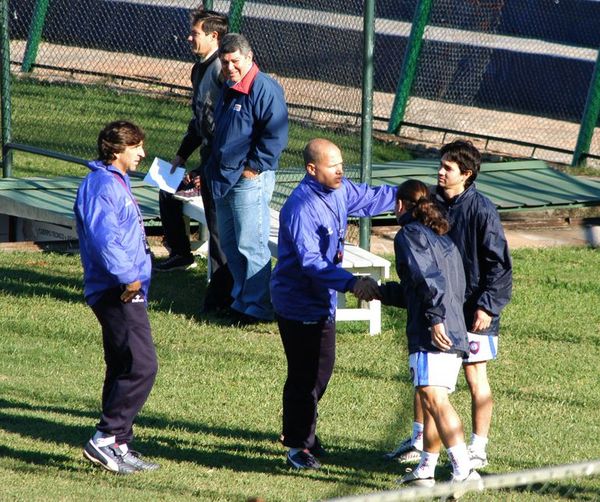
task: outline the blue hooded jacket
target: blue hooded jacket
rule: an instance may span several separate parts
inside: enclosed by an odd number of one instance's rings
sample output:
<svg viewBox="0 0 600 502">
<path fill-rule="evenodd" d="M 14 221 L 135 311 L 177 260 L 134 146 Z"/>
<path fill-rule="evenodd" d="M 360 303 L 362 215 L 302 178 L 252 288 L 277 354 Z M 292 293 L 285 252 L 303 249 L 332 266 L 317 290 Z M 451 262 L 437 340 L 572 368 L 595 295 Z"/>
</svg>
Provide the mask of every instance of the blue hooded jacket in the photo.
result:
<svg viewBox="0 0 600 502">
<path fill-rule="evenodd" d="M 358 185 L 345 178 L 338 190 L 325 187 L 307 174 L 287 200 L 281 210 L 278 243 L 278 261 L 272 273 L 271 286 L 272 302 L 276 313 L 286 319 L 309 322 L 335 318 L 336 303 L 336 291 L 345 292 L 352 289 L 357 278 L 342 268 L 340 257 L 343 253 L 343 241 L 345 236 L 348 216 L 371 216 L 394 209 L 396 187 L 382 186 L 374 188 L 364 184 Z"/>
<path fill-rule="evenodd" d="M 387 282 L 381 286 L 382 302 L 387 305 L 394 305 L 407 308 L 407 324 L 406 329 L 409 353 L 420 352 L 441 352 L 432 344 L 430 327 L 443 322 L 447 335 L 452 343 L 452 347 L 448 352 L 466 356 L 468 352 L 467 330 L 463 313 L 463 304 L 465 296 L 465 280 L 461 257 L 456 246 L 447 235 L 438 235 L 430 228 L 415 220 L 411 213 L 406 213 L 398 220 L 402 228 L 397 234 L 394 242 L 397 272 L 401 283 Z"/>
<path fill-rule="evenodd" d="M 92 161 L 87 165 L 91 171 L 79 187 L 74 207 L 80 246 L 80 252 L 84 273 L 84 295 L 88 305 L 94 305 L 106 290 L 128 284 L 138 280 L 142 281 L 142 294 L 147 298 L 151 275 L 151 260 L 146 241 L 141 214 L 131 191 L 129 178 L 112 165 L 107 165 L 100 161 Z"/>
<path fill-rule="evenodd" d="M 442 207 L 451 226 L 448 234 L 458 248 L 462 258 L 466 280 L 466 292 L 464 308 L 465 322 L 470 331 L 476 310 L 480 308 L 492 316 L 492 322 L 488 329 L 477 334 L 498 336 L 500 313 L 510 300 L 512 292 L 512 262 L 505 236 L 498 213 L 493 203 L 476 189 L 473 183 L 463 192 L 449 201 L 444 198 L 441 189 L 434 189 L 437 201 Z"/>
</svg>

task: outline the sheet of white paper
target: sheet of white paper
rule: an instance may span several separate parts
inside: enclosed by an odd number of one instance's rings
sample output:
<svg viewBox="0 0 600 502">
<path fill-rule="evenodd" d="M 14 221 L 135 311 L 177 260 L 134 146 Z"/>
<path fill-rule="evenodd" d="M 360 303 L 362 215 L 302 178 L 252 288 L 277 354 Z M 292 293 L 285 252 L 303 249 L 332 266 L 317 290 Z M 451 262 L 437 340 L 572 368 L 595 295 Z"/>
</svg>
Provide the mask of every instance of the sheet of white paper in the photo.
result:
<svg viewBox="0 0 600 502">
<path fill-rule="evenodd" d="M 170 193 L 175 193 L 185 174 L 185 168 L 178 166 L 173 174 L 170 173 L 171 167 L 170 163 L 160 158 L 156 157 L 144 179 L 144 182 L 148 184 L 159 188 Z"/>
</svg>

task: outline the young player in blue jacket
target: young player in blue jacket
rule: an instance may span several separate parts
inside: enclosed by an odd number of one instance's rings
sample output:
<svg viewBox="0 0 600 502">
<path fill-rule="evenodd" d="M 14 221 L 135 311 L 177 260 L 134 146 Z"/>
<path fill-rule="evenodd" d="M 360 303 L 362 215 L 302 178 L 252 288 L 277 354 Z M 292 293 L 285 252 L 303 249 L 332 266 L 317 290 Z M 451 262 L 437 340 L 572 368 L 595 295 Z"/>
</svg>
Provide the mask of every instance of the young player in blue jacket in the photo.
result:
<svg viewBox="0 0 600 502">
<path fill-rule="evenodd" d="M 321 467 L 316 457 L 324 452 L 316 436 L 317 406 L 325 391 L 333 370 L 335 357 L 335 327 L 336 293 L 351 291 L 361 299 L 371 299 L 378 296 L 377 282 L 369 278 L 359 279 L 342 268 L 344 244 L 348 216 L 370 216 L 393 209 L 395 200 L 395 188 L 387 186 L 372 188 L 365 184 L 357 185 L 343 177 L 342 155 L 338 147 L 326 139 L 313 139 L 304 147 L 304 158 L 307 174 L 289 197 L 281 210 L 278 243 L 278 261 L 271 280 L 271 296 L 288 365 L 288 372 L 283 394 L 283 445 L 290 447 L 286 462 L 295 469 L 315 469 Z"/>
<path fill-rule="evenodd" d="M 451 225 L 449 235 L 458 248 L 462 258 L 466 280 L 466 295 L 463 310 L 469 338 L 469 354 L 463 365 L 466 379 L 472 398 L 472 434 L 469 449 L 473 468 L 482 468 L 488 464 L 486 449 L 491 422 L 493 403 L 491 390 L 487 375 L 487 361 L 497 358 L 500 313 L 510 300 L 512 289 L 512 264 L 508 246 L 495 205 L 477 190 L 474 182 L 480 169 L 481 153 L 468 141 L 457 140 L 444 146 L 441 150 L 441 159 L 435 196 Z M 402 441 L 397 449 L 385 456 L 403 461 L 410 461 L 419 458 L 422 447 L 423 416 L 419 403 L 415 400 L 415 417 L 412 437 Z"/>
<path fill-rule="evenodd" d="M 131 122 L 120 121 L 108 124 L 100 133 L 98 139 L 99 159 L 89 163 L 90 172 L 79 187 L 74 208 L 84 275 L 84 296 L 101 325 L 106 369 L 102 395 L 102 414 L 95 433 L 85 446 L 83 455 L 92 462 L 110 471 L 122 474 L 158 469 L 159 465 L 144 460 L 128 446 L 133 438 L 133 421 L 143 406 L 153 386 L 158 366 L 146 309 L 151 273 L 150 250 L 146 240 L 141 212 L 132 194 L 127 170 L 134 171 L 145 155 L 143 147 L 144 132 Z"/>
<path fill-rule="evenodd" d="M 476 471 L 472 472 L 461 421 L 447 396 L 454 391 L 463 358 L 468 352 L 467 331 L 462 310 L 465 291 L 465 280 L 461 257 L 456 246 L 447 235 L 449 224 L 429 194 L 427 186 L 418 180 L 409 180 L 398 186 L 396 213 L 401 228 L 394 240 L 396 268 L 401 283 L 388 282 L 380 287 L 383 304 L 400 306 L 407 308 L 407 333 L 410 371 L 418 400 L 424 412 L 424 445 L 418 467 L 401 478 L 400 483 L 431 486 L 435 483 L 434 474 L 442 442 L 446 448 L 453 468 L 452 480 L 456 482 L 480 478 Z"/>
</svg>

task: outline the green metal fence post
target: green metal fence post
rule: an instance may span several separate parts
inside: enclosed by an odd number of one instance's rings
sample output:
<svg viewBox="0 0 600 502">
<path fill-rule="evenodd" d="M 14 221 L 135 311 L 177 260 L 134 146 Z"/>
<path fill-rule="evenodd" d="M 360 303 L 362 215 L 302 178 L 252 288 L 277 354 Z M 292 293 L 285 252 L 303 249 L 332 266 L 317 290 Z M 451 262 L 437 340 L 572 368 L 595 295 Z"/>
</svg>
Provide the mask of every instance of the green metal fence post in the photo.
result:
<svg viewBox="0 0 600 502">
<path fill-rule="evenodd" d="M 2 157 L 3 177 L 8 177 L 12 176 L 12 150 L 7 146 L 11 140 L 11 114 L 10 49 L 9 26 L 8 22 L 9 16 L 9 0 L 0 0 L 0 63 L 1 83 L 0 82 L 1 91 L 0 102 L 2 118 Z"/>
<path fill-rule="evenodd" d="M 33 65 L 36 59 L 45 21 L 49 0 L 37 0 L 34 13 L 29 36 L 27 43 L 23 60 L 21 70 L 26 73 L 30 72 Z"/>
<path fill-rule="evenodd" d="M 420 0 L 417 5 L 406 50 L 404 57 L 397 89 L 388 125 L 388 133 L 397 134 L 404 117 L 406 106 L 410 93 L 416 72 L 418 60 L 420 55 L 425 27 L 428 21 L 432 4 L 432 0 Z"/>
<path fill-rule="evenodd" d="M 364 9 L 363 28 L 364 43 L 363 48 L 363 72 L 362 95 L 361 144 L 361 182 L 366 183 L 371 183 L 372 157 L 373 104 L 373 68 L 374 34 L 375 0 L 366 0 Z M 362 249 L 370 250 L 370 238 L 371 222 L 369 218 L 361 218 L 359 225 L 359 244 Z"/>
<path fill-rule="evenodd" d="M 230 7 L 229 16 L 229 22 L 230 32 L 239 33 L 241 28 L 243 8 L 244 8 L 245 0 L 232 0 Z"/>
<path fill-rule="evenodd" d="M 600 117 L 600 50 L 599 48 L 592 77 L 589 88 L 584 111 L 579 132 L 575 150 L 571 164 L 572 166 L 585 165 L 586 161 L 585 156 L 589 151 L 594 131 Z"/>
<path fill-rule="evenodd" d="M 203 5 L 204 9 L 209 10 L 213 10 L 213 0 L 204 0 L 203 3 Z"/>
</svg>

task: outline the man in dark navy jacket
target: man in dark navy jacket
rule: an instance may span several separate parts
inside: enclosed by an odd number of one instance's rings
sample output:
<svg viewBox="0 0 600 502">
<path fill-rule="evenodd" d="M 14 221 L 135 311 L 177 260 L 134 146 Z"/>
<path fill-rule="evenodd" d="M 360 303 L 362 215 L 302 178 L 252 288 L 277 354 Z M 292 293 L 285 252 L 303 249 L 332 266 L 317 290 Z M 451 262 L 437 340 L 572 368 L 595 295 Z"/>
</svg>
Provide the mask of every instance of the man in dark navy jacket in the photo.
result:
<svg viewBox="0 0 600 502">
<path fill-rule="evenodd" d="M 223 37 L 218 50 L 226 80 L 223 91 L 215 109 L 215 131 L 208 175 L 215 200 L 221 245 L 227 259 L 234 283 L 232 291 L 232 309 L 241 324 L 273 320 L 273 312 L 269 291 L 271 268 L 271 255 L 268 245 L 270 226 L 270 202 L 275 182 L 275 173 L 281 153 L 288 142 L 288 115 L 283 90 L 277 82 L 259 70 L 254 62 L 251 48 L 245 37 L 235 32 Z"/>
<path fill-rule="evenodd" d="M 476 190 L 474 182 L 480 169 L 481 155 L 471 142 L 458 140 L 444 146 L 441 150 L 441 160 L 435 192 L 437 200 L 444 209 L 451 226 L 449 235 L 458 248 L 462 257 L 466 279 L 466 294 L 464 306 L 465 323 L 469 332 L 469 355 L 463 365 L 472 398 L 472 433 L 469 451 L 473 469 L 487 466 L 486 448 L 491 421 L 493 403 L 491 391 L 487 376 L 487 361 L 497 358 L 500 313 L 510 300 L 512 291 L 512 264 L 507 243 L 497 210 L 489 199 Z M 416 402 L 412 437 L 401 442 L 397 449 L 385 456 L 403 461 L 418 460 L 422 446 L 422 411 Z"/>
<path fill-rule="evenodd" d="M 185 134 L 175 156 L 172 161 L 172 172 L 179 166 L 183 166 L 195 150 L 199 150 L 200 162 L 198 167 L 187 174 L 181 185 L 199 187 L 204 208 L 209 235 L 210 281 L 206 291 L 203 310 L 204 313 L 226 309 L 231 303 L 232 280 L 224 253 L 221 248 L 217 225 L 216 209 L 209 183 L 206 178 L 206 170 L 211 151 L 214 128 L 214 108 L 220 95 L 224 79 L 221 70 L 221 64 L 218 54 L 219 41 L 228 31 L 228 17 L 216 12 L 202 9 L 194 9 L 190 15 L 190 32 L 188 39 L 191 50 L 199 59 L 192 68 L 191 76 L 193 95 L 191 104 L 192 116 Z M 183 212 L 183 203 L 168 192 L 160 190 L 159 195 L 159 207 L 166 245 L 170 248 L 170 257 L 163 262 L 155 264 L 154 269 L 161 272 L 192 268 L 196 266 L 189 239 Z"/>
</svg>

